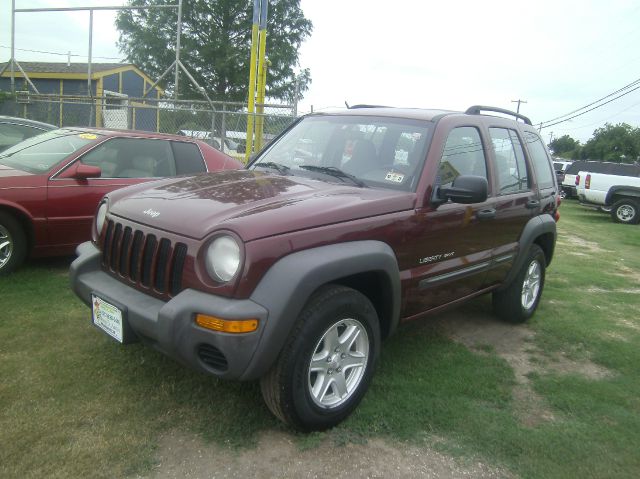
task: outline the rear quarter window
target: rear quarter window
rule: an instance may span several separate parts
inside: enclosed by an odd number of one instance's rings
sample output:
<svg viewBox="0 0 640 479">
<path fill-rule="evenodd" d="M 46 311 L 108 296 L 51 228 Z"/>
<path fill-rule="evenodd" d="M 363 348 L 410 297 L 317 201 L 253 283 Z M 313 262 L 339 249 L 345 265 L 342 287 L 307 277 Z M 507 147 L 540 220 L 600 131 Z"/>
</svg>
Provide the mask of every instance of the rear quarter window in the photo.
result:
<svg viewBox="0 0 640 479">
<path fill-rule="evenodd" d="M 175 161 L 177 175 L 191 174 L 207 172 L 204 160 L 197 145 L 189 142 L 171 141 L 172 145 Z"/>
<path fill-rule="evenodd" d="M 554 181 L 554 173 L 551 166 L 551 162 L 548 156 L 541 139 L 535 133 L 529 132 L 525 132 L 524 137 L 530 156 L 537 179 L 537 184 L 540 189 L 552 188 L 555 186 Z"/>
</svg>

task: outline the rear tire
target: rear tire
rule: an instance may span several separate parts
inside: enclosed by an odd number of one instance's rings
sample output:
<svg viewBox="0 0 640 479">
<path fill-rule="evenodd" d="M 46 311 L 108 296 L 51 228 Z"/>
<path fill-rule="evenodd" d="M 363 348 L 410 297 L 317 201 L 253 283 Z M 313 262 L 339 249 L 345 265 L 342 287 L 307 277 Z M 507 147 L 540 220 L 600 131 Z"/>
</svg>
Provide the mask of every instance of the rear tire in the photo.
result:
<svg viewBox="0 0 640 479">
<path fill-rule="evenodd" d="M 19 222 L 12 216 L 5 212 L 0 212 L 0 275 L 5 275 L 10 273 L 23 263 L 27 252 L 26 236 Z"/>
<path fill-rule="evenodd" d="M 380 345 L 380 335 L 378 319 L 375 309 L 368 298 L 356 290 L 338 285 L 329 285 L 321 288 L 312 296 L 300 314 L 276 362 L 271 369 L 261 380 L 261 391 L 266 404 L 273 414 L 288 425 L 300 430 L 322 430 L 335 426 L 347 417 L 358 405 L 370 384 Z"/>
<path fill-rule="evenodd" d="M 531 317 L 537 308 L 543 290 L 545 278 L 546 259 L 543 250 L 536 244 L 531 245 L 526 259 L 513 282 L 505 290 L 493 292 L 492 298 L 494 311 L 502 320 L 513 323 L 522 323 Z"/>
<path fill-rule="evenodd" d="M 626 198 L 615 202 L 611 209 L 611 215 L 614 222 L 626 224 L 638 224 L 640 221 L 640 212 L 638 202 L 631 199 Z"/>
</svg>

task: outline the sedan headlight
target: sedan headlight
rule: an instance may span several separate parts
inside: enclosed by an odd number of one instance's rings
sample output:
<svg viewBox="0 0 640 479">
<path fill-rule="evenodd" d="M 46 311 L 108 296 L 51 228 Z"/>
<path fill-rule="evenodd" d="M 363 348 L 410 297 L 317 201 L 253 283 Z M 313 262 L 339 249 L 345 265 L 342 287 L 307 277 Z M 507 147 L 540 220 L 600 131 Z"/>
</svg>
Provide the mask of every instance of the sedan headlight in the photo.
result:
<svg viewBox="0 0 640 479">
<path fill-rule="evenodd" d="M 215 280 L 221 282 L 228 282 L 233 278 L 239 269 L 241 260 L 240 247 L 236 240 L 230 236 L 220 236 L 211 243 L 207 249 L 205 261 L 208 274 Z"/>
</svg>

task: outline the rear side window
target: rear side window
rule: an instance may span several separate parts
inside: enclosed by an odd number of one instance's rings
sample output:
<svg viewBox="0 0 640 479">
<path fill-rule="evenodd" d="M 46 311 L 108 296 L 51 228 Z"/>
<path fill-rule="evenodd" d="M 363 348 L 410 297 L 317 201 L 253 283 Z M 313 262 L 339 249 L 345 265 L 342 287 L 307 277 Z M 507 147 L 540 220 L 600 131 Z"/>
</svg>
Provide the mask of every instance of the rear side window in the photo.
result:
<svg viewBox="0 0 640 479">
<path fill-rule="evenodd" d="M 515 131 L 509 129 L 499 128 L 489 128 L 489 130 L 495 154 L 495 164 L 496 168 L 499 194 L 504 194 L 515 193 L 529 189 L 527 169 L 523 149 L 519 139 Z"/>
<path fill-rule="evenodd" d="M 82 157 L 81 162 L 88 165 L 96 166 L 101 168 L 103 178 L 145 178 L 171 176 L 175 175 L 175 169 L 173 157 L 168 140 L 164 140 L 137 138 L 113 138 L 101 144 Z"/>
<path fill-rule="evenodd" d="M 525 132 L 524 135 L 528 150 L 530 154 L 534 169 L 537 176 L 537 182 L 540 189 L 550 188 L 554 188 L 554 174 L 552 170 L 550 161 L 541 139 L 535 134 L 531 132 Z"/>
<path fill-rule="evenodd" d="M 440 186 L 450 186 L 457 177 L 461 175 L 470 175 L 487 177 L 486 162 L 481 139 L 478 130 L 473 127 L 460 127 L 454 129 L 450 132 L 445 145 L 439 167 L 437 181 Z"/>
<path fill-rule="evenodd" d="M 0 126 L 0 151 L 20 142 L 26 139 L 44 132 L 44 130 L 34 127 L 33 127 L 11 123 L 2 123 Z"/>
<path fill-rule="evenodd" d="M 205 172 L 207 171 L 204 161 L 199 149 L 195 143 L 171 141 L 175 159 L 176 171 L 177 175 L 191 174 Z"/>
</svg>

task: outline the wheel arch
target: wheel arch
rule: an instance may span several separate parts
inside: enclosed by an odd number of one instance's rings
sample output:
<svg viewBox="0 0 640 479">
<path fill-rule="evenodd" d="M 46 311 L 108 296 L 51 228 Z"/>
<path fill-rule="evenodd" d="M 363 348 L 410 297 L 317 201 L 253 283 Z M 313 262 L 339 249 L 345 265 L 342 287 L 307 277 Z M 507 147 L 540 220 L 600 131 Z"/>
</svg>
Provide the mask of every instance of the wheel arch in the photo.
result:
<svg viewBox="0 0 640 479">
<path fill-rule="evenodd" d="M 383 338 L 393 333 L 399 321 L 401 296 L 398 264 L 394 252 L 386 243 L 371 240 L 350 242 L 324 246 L 290 254 L 276 262 L 263 277 L 251 296 L 251 300 L 265 307 L 269 313 L 260 341 L 252 359 L 241 379 L 255 379 L 266 373 L 279 354 L 298 316 L 313 293 L 323 286 L 329 284 L 338 284 L 350 287 L 362 293 L 371 300 L 379 317 L 381 332 Z"/>
<path fill-rule="evenodd" d="M 626 198 L 637 201 L 640 200 L 640 187 L 626 186 L 612 186 L 609 190 L 605 199 L 605 204 L 610 206 L 618 201 Z"/>
<path fill-rule="evenodd" d="M 28 253 L 32 250 L 34 243 L 34 235 L 35 235 L 32 218 L 28 212 L 19 206 L 8 203 L 4 203 L 0 202 L 0 211 L 13 217 L 20 225 L 25 233 L 27 239 Z"/>
<path fill-rule="evenodd" d="M 512 267 L 499 291 L 506 289 L 515 279 L 527 256 L 527 254 L 532 244 L 538 245 L 544 253 L 546 262 L 545 266 L 549 266 L 552 260 L 554 253 L 557 234 L 556 223 L 554 219 L 549 214 L 543 214 L 535 217 L 529 220 L 525 226 L 519 240 L 519 248 Z"/>
</svg>

